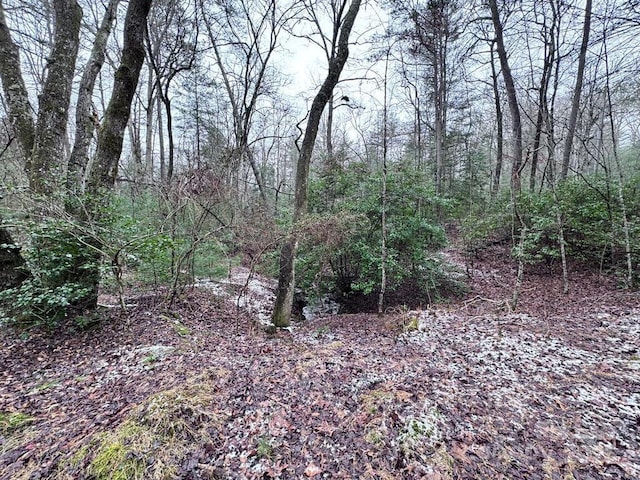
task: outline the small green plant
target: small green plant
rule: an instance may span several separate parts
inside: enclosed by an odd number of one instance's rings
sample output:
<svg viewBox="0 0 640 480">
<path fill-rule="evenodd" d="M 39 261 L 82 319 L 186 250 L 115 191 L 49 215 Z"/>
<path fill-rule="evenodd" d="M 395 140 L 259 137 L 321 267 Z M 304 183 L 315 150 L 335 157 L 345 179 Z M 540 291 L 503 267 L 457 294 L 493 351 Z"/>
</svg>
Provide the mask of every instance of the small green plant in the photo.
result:
<svg viewBox="0 0 640 480">
<path fill-rule="evenodd" d="M 365 435 L 365 441 L 371 444 L 379 447 L 384 444 L 384 437 L 381 431 L 376 428 L 371 428 Z"/>
<path fill-rule="evenodd" d="M 413 315 L 403 321 L 403 333 L 407 333 L 417 331 L 419 330 L 419 320 L 417 316 Z"/>
<path fill-rule="evenodd" d="M 34 390 L 38 392 L 43 392 L 49 390 L 58 386 L 59 382 L 55 380 L 50 381 L 44 382 L 36 386 Z"/>
<path fill-rule="evenodd" d="M 328 325 L 324 325 L 320 327 L 319 327 L 315 330 L 314 335 L 317 338 L 321 338 L 329 334 L 331 331 L 330 327 Z"/>
<path fill-rule="evenodd" d="M 273 446 L 271 440 L 265 437 L 259 437 L 256 451 L 257 455 L 261 458 L 268 459 L 272 457 L 273 453 Z"/>
<path fill-rule="evenodd" d="M 151 368 L 152 368 L 154 364 L 158 361 L 158 357 L 154 354 L 150 354 L 145 357 L 142 359 L 143 364 Z"/>
<path fill-rule="evenodd" d="M 179 336 L 184 337 L 189 336 L 191 333 L 191 329 L 186 326 L 177 320 L 173 322 L 173 328 L 174 330 Z"/>
<path fill-rule="evenodd" d="M 25 226 L 29 232 L 29 240 L 23 251 L 30 277 L 19 286 L 0 292 L 0 322 L 21 327 L 44 327 L 53 329 L 70 314 L 80 313 L 86 308 L 90 308 L 95 305 L 100 271 L 100 255 L 95 245 L 96 241 L 74 225 L 61 220 L 50 220 L 41 224 Z"/>
<path fill-rule="evenodd" d="M 34 421 L 33 417 L 20 412 L 0 412 L 0 434 L 7 436 L 23 429 Z"/>
<path fill-rule="evenodd" d="M 442 442 L 443 435 L 440 429 L 440 412 L 434 407 L 429 409 L 420 416 L 407 418 L 403 429 L 398 437 L 398 443 L 406 457 L 418 457 L 432 454 Z"/>
</svg>

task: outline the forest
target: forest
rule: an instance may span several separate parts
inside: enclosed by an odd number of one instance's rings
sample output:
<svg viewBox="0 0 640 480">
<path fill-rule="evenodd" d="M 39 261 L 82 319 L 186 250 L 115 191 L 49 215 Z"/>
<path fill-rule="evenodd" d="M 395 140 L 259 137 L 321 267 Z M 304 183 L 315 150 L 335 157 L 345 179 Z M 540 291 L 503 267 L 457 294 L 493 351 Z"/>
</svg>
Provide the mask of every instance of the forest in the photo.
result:
<svg viewBox="0 0 640 480">
<path fill-rule="evenodd" d="M 640 472 L 640 3 L 635 0 L 383 0 L 0 0 L 0 479 L 423 478 L 436 479 L 637 479 Z"/>
</svg>

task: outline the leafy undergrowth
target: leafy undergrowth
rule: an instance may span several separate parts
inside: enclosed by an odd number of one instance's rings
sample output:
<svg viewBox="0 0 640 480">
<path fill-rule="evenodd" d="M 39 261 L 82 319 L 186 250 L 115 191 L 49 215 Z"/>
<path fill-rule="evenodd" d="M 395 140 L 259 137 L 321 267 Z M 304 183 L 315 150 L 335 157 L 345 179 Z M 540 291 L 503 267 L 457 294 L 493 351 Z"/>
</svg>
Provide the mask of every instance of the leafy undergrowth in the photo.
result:
<svg viewBox="0 0 640 480">
<path fill-rule="evenodd" d="M 471 295 L 453 305 L 381 317 L 361 314 L 319 318 L 271 336 L 264 333 L 248 315 L 203 289 L 187 293 L 171 312 L 164 311 L 153 298 L 141 298 L 126 314 L 110 313 L 109 321 L 91 331 L 52 337 L 32 334 L 27 340 L 5 332 L 0 355 L 0 478 L 107 479 L 256 479 L 260 478 L 413 479 L 640 479 L 640 300 L 637 294 L 617 291 L 611 281 L 586 272 L 574 273 L 572 294 L 560 295 L 561 281 L 554 273 L 527 274 L 519 309 L 514 313 L 504 307 L 513 277 L 513 266 L 497 257 L 474 266 Z"/>
</svg>

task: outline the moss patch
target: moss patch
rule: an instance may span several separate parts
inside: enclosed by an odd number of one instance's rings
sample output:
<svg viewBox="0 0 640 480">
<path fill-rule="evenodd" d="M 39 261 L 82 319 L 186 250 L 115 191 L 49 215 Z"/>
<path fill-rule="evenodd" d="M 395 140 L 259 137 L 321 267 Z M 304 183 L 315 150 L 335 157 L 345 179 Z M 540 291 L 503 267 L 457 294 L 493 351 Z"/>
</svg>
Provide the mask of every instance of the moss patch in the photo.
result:
<svg viewBox="0 0 640 480">
<path fill-rule="evenodd" d="M 26 428 L 34 419 L 28 415 L 20 412 L 0 412 L 0 434 L 3 436 L 9 436 Z"/>
<path fill-rule="evenodd" d="M 187 458 L 191 459 L 199 447 L 212 443 L 216 431 L 222 428 L 225 419 L 222 415 L 215 412 L 214 398 L 214 387 L 210 382 L 191 384 L 159 393 L 150 397 L 130 413 L 126 420 L 114 430 L 94 436 L 89 443 L 76 452 L 67 464 L 69 470 L 76 470 L 79 466 L 83 475 L 98 480 L 136 480 L 150 478 L 161 480 L 176 478 L 179 470 Z M 197 468 L 197 460 L 192 467 Z"/>
</svg>

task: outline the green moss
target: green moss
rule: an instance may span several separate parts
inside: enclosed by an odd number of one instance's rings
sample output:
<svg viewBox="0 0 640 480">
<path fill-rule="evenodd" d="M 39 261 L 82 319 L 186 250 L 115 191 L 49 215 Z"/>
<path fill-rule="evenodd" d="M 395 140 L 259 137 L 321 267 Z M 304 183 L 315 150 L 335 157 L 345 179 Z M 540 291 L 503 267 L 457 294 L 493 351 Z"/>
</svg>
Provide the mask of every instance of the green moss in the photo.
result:
<svg viewBox="0 0 640 480">
<path fill-rule="evenodd" d="M 173 324 L 173 328 L 176 333 L 181 337 L 185 337 L 191 334 L 191 330 L 180 322 L 176 320 Z"/>
<path fill-rule="evenodd" d="M 214 442 L 210 435 L 224 424 L 223 419 L 212 413 L 214 397 L 212 393 L 213 387 L 209 382 L 190 384 L 154 395 L 131 412 L 127 419 L 113 431 L 95 436 L 89 444 L 81 449 L 67 462 L 63 473 L 73 473 L 77 477 L 89 477 L 95 480 L 136 480 L 146 478 L 151 478 L 160 480 L 176 478 L 179 466 L 183 464 L 186 457 L 198 444 Z"/>
<path fill-rule="evenodd" d="M 20 412 L 4 412 L 0 414 L 0 433 L 4 436 L 8 436 L 21 430 L 33 422 L 34 419 L 28 415 Z"/>
<path fill-rule="evenodd" d="M 132 422 L 126 422 L 113 434 L 104 437 L 94 458 L 89 465 L 89 473 L 99 480 L 132 480 L 143 479 L 146 463 L 136 450 L 149 448 L 149 432 Z"/>
</svg>

